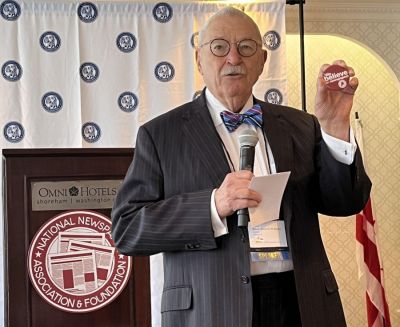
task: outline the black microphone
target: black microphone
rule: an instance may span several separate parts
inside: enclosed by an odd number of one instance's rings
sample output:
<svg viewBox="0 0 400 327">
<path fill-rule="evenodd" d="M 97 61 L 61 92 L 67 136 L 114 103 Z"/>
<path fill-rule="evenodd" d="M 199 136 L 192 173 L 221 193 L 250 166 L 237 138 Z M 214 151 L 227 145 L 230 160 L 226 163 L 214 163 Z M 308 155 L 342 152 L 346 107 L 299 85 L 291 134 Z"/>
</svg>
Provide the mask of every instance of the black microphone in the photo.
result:
<svg viewBox="0 0 400 327">
<path fill-rule="evenodd" d="M 247 170 L 253 172 L 254 161 L 255 153 L 255 147 L 258 141 L 258 137 L 256 131 L 252 129 L 246 129 L 238 136 L 240 147 L 240 155 L 239 170 Z M 247 227 L 248 225 L 249 217 L 248 208 L 244 208 L 237 211 L 238 219 L 238 227 Z"/>
</svg>

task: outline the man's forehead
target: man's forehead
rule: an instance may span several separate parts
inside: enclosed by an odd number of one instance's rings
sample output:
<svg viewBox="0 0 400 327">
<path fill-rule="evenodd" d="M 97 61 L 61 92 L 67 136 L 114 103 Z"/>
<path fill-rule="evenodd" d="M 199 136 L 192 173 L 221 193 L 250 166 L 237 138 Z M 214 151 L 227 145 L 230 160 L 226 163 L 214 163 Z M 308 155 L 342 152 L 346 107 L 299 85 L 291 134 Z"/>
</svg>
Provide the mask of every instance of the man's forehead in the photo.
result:
<svg viewBox="0 0 400 327">
<path fill-rule="evenodd" d="M 245 38 L 251 38 L 256 39 L 260 36 L 254 24 L 250 20 L 243 17 L 233 16 L 222 16 L 213 20 L 209 25 L 206 31 L 205 35 L 209 38 L 234 38 L 238 40 Z"/>
</svg>

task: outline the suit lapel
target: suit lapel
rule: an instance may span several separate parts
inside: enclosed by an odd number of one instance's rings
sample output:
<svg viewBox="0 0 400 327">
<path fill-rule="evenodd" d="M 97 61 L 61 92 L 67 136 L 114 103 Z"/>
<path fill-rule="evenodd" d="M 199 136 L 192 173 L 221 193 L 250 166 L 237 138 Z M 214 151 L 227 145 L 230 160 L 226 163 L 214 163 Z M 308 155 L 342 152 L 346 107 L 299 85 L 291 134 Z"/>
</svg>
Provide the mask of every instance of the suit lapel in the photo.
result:
<svg viewBox="0 0 400 327">
<path fill-rule="evenodd" d="M 280 112 L 264 103 L 260 103 L 263 111 L 263 130 L 265 134 L 273 155 L 277 172 L 290 171 L 293 169 L 293 144 L 291 136 L 285 121 L 281 116 Z"/>
<path fill-rule="evenodd" d="M 182 117 L 183 121 L 183 129 L 188 140 L 195 149 L 199 160 L 201 161 L 206 168 L 208 174 L 212 180 L 215 187 L 218 187 L 222 182 L 226 174 L 230 172 L 230 168 L 224 152 L 222 144 L 214 125 L 206 104 L 204 90 L 202 95 L 194 101 L 191 109 L 184 112 Z"/>
</svg>

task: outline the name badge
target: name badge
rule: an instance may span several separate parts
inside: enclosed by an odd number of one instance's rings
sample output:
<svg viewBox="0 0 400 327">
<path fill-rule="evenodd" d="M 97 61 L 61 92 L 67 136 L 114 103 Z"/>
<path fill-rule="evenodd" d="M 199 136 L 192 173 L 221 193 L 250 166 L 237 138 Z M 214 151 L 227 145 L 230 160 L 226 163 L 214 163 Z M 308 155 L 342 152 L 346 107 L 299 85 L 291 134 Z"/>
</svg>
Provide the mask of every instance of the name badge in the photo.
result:
<svg viewBox="0 0 400 327">
<path fill-rule="evenodd" d="M 250 241 L 251 259 L 254 262 L 277 261 L 290 259 L 287 242 L 285 228 L 285 224 L 283 220 L 275 220 L 253 227 L 250 222 L 248 229 Z"/>
<path fill-rule="evenodd" d="M 288 249 L 287 241 L 286 237 L 285 224 L 283 220 L 275 220 L 256 226 L 252 226 L 249 222 L 248 232 L 249 230 L 250 248 L 251 252 L 273 252 L 285 250 L 287 251 Z"/>
</svg>

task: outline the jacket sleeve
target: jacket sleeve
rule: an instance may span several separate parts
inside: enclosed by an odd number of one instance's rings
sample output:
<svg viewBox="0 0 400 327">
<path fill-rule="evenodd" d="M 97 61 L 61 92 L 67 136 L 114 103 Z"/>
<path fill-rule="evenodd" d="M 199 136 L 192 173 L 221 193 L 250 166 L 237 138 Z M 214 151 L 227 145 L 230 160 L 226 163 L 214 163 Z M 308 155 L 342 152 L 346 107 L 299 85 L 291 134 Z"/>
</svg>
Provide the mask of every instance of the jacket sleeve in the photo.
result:
<svg viewBox="0 0 400 327">
<path fill-rule="evenodd" d="M 112 236 L 118 250 L 122 253 L 128 255 L 149 255 L 161 252 L 186 250 L 191 251 L 215 249 L 216 244 L 212 229 L 211 221 L 210 204 L 212 189 L 208 189 L 174 195 L 165 199 L 164 188 L 164 180 L 161 159 L 158 154 L 157 147 L 146 127 L 142 125 L 139 129 L 133 161 L 118 192 L 111 214 L 112 222 Z M 177 170 L 177 179 L 180 174 Z"/>
<path fill-rule="evenodd" d="M 369 197 L 371 188 L 371 182 L 366 173 L 364 167 L 360 151 L 357 149 L 353 163 L 350 166 L 340 162 L 333 158 L 326 144 L 321 136 L 318 138 L 317 151 L 318 186 L 319 188 L 319 212 L 323 214 L 334 216 L 347 216 L 355 214 L 361 211 L 365 205 Z M 319 132 L 320 130 L 319 124 L 317 124 Z"/>
</svg>

